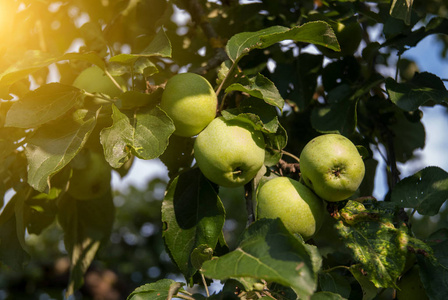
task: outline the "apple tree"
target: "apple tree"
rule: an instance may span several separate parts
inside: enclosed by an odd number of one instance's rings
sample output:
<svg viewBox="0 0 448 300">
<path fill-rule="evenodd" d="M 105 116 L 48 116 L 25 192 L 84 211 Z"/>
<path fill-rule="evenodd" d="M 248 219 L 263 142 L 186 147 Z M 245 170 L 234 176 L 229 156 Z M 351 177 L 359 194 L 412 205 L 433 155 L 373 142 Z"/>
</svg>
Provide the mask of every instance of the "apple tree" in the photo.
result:
<svg viewBox="0 0 448 300">
<path fill-rule="evenodd" d="M 22 269 L 36 260 L 30 240 L 57 228 L 63 235 L 63 247 L 69 270 L 63 297 L 78 299 L 94 257 L 105 257 L 120 215 L 120 224 L 133 223 L 146 204 L 137 192 L 124 199 L 138 208 L 125 218 L 120 202 L 123 197 L 111 184 L 112 173 L 125 178 L 132 166 L 143 160 L 159 160 L 165 165 L 168 182 L 162 182 L 164 194 L 152 203 L 145 225 L 160 224 L 160 234 L 142 252 L 161 246 L 177 276 L 153 279 L 127 291 L 126 299 L 415 299 L 445 299 L 448 294 L 448 224 L 447 219 L 448 173 L 439 166 L 422 166 L 410 176 L 402 176 L 399 169 L 416 163 L 415 150 L 425 148 L 425 129 L 422 123 L 422 108 L 447 107 L 448 95 L 443 79 L 428 71 L 419 72 L 414 61 L 402 57 L 427 36 L 437 36 L 443 58 L 448 50 L 447 4 L 442 1 L 363 0 L 282 0 L 238 1 L 174 0 L 44 1 L 14 0 L 0 2 L 0 208 L 0 267 L 5 273 Z M 387 194 L 379 200 L 372 195 L 382 171 L 387 175 Z M 149 183 L 146 196 L 155 199 L 156 188 Z M 52 254 L 58 241 L 44 244 Z M 132 260 L 131 256 L 121 256 L 120 265 Z M 211 284 L 219 282 L 221 288 L 210 290 Z M 379 159 L 387 166 L 379 171 Z M 315 137 L 325 140 L 317 146 Z"/>
</svg>

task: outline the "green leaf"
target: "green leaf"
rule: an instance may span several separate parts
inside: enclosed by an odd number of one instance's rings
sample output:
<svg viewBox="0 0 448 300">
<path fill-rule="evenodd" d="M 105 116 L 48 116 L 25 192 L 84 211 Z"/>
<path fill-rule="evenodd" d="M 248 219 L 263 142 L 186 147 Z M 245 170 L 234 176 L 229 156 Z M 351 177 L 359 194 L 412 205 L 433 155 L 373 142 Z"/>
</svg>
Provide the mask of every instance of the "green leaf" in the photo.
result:
<svg viewBox="0 0 448 300">
<path fill-rule="evenodd" d="M 96 52 L 103 56 L 103 55 L 107 55 L 108 46 L 106 38 L 104 33 L 102 27 L 99 22 L 93 21 L 88 21 L 82 25 L 79 29 L 82 38 L 86 46 L 84 46 L 88 49 Z"/>
<path fill-rule="evenodd" d="M 199 270 L 204 262 L 212 259 L 213 253 L 213 249 L 211 248 L 207 245 L 200 245 L 194 249 L 191 254 L 191 261 L 192 265 L 195 269 Z"/>
<path fill-rule="evenodd" d="M 284 149 L 287 145 L 288 141 L 288 138 L 287 133 L 283 126 L 279 123 L 278 126 L 277 131 L 273 134 L 266 134 L 266 142 L 267 146 L 275 150 L 280 150 Z"/>
<path fill-rule="evenodd" d="M 276 165 L 282 156 L 281 150 L 285 148 L 287 144 L 288 140 L 288 136 L 286 131 L 280 123 L 276 133 L 272 134 L 271 133 L 265 134 L 266 147 L 265 156 L 265 166 L 271 166 Z"/>
<path fill-rule="evenodd" d="M 4 159 L 14 151 L 17 147 L 17 142 L 23 138 L 26 134 L 24 130 L 23 129 L 15 128 L 8 128 L 0 127 L 0 161 L 4 161 Z"/>
<path fill-rule="evenodd" d="M 27 189 L 21 189 L 15 194 L 5 207 L 0 215 L 0 261 L 4 264 L 16 270 L 20 270 L 29 259 L 29 255 L 27 252 L 27 247 L 25 243 L 25 228 L 23 220 L 23 214 L 21 210 L 24 201 L 27 195 Z"/>
<path fill-rule="evenodd" d="M 277 64 L 274 72 L 271 76 L 271 78 L 276 84 L 276 86 L 283 97 L 292 101 L 298 106 L 299 111 L 303 111 L 307 109 L 308 105 L 313 101 L 313 97 L 315 93 L 319 76 L 321 76 L 323 63 L 323 56 L 306 53 L 301 53 L 298 57 L 294 57 L 292 53 L 285 58 L 285 61 L 276 61 Z"/>
<path fill-rule="evenodd" d="M 166 229 L 163 233 L 165 243 L 174 261 L 188 281 L 197 271 L 191 260 L 191 253 L 197 248 L 206 246 L 212 249 L 215 248 L 221 235 L 222 230 L 225 218 L 225 210 L 216 190 L 206 178 L 202 174 L 199 169 L 196 168 L 182 174 L 175 178 L 169 186 L 165 197 L 162 204 L 162 222 L 164 222 Z"/>
<path fill-rule="evenodd" d="M 336 103 L 332 103 L 326 106 L 318 106 L 313 108 L 311 116 L 311 123 L 314 129 L 322 133 L 338 133 L 346 136 L 352 134 L 357 124 L 357 117 L 356 110 L 358 101 L 350 98 L 346 98 Z"/>
<path fill-rule="evenodd" d="M 448 281 L 446 280 L 448 277 L 448 240 L 445 233 L 444 239 L 440 240 L 440 236 L 436 238 L 437 243 L 433 244 L 432 247 L 435 259 L 431 256 L 417 255 L 417 262 L 420 267 L 420 277 L 429 299 L 445 300 L 448 293 Z M 433 239 L 433 236 L 429 237 Z"/>
<path fill-rule="evenodd" d="M 239 33 L 235 35 L 230 38 L 226 45 L 226 51 L 230 59 L 234 62 L 239 61 L 243 56 L 248 54 L 251 50 L 256 49 L 262 49 L 270 46 L 275 43 L 282 41 L 281 39 L 272 43 L 261 43 L 261 37 L 271 35 L 276 33 L 288 31 L 288 27 L 277 26 L 273 26 L 254 32 L 245 32 Z"/>
<path fill-rule="evenodd" d="M 359 265 L 354 265 L 350 267 L 350 271 L 354 277 L 358 282 L 362 288 L 363 296 L 362 300 L 371 300 L 375 298 L 376 297 L 378 292 L 378 288 L 370 281 L 368 276 L 364 275 Z"/>
<path fill-rule="evenodd" d="M 26 94 L 23 98 L 13 104 L 6 115 L 5 126 L 9 127 L 28 128 L 34 128 L 60 117 L 66 113 L 75 106 L 80 104 L 83 98 L 83 95 L 79 89 L 61 84 L 57 83 L 51 83 L 42 86 L 39 88 Z"/>
<path fill-rule="evenodd" d="M 141 57 L 135 62 L 133 70 L 135 74 L 141 74 L 146 77 L 149 77 L 159 72 L 158 68 L 157 67 L 149 58 L 145 57 Z"/>
<path fill-rule="evenodd" d="M 210 278 L 223 280 L 230 278 L 243 278 L 248 277 L 260 279 L 281 284 L 285 286 L 290 286 L 296 293 L 298 297 L 308 298 L 316 290 L 317 284 L 317 269 L 320 268 L 321 260 L 320 256 L 314 248 L 307 247 L 304 242 L 295 237 L 287 230 L 279 219 L 263 219 L 255 222 L 244 232 L 239 246 L 233 251 L 220 257 L 204 263 L 202 268 L 204 275 Z"/>
<path fill-rule="evenodd" d="M 323 46 L 335 51 L 339 51 L 341 50 L 335 34 L 331 26 L 327 23 L 323 21 L 311 21 L 313 22 L 308 22 L 300 26 L 296 26 L 292 28 L 287 31 L 281 32 L 267 36 L 262 36 L 260 40 L 264 43 L 271 44 L 284 40 L 292 40 L 297 42 L 301 42 L 313 44 Z"/>
<path fill-rule="evenodd" d="M 436 260 L 431 259 L 422 257 L 418 257 L 418 263 L 420 267 L 420 277 L 429 299 L 440 300 L 445 300 L 448 292 L 448 284 L 446 279 L 448 278 L 448 265 L 442 265 Z M 446 252 L 448 247 L 444 246 Z"/>
<path fill-rule="evenodd" d="M 402 26 L 398 26 L 397 22 L 391 22 L 394 32 L 390 35 L 393 37 L 381 44 L 381 47 L 392 47 L 398 49 L 397 55 L 402 55 L 406 51 L 415 46 L 426 37 L 433 34 L 445 34 L 447 29 L 448 23 L 448 19 L 441 16 L 437 16 L 430 19 L 426 27 L 424 26 L 418 26 L 418 28 L 411 32 L 406 32 L 407 30 Z M 403 34 L 403 30 L 406 31 Z M 404 28 L 400 29 L 400 27 Z"/>
<path fill-rule="evenodd" d="M 439 167 L 427 167 L 411 176 L 405 178 L 399 182 L 392 191 L 391 197 L 391 201 L 395 203 L 399 207 L 416 209 L 419 214 L 431 216 L 438 214 L 441 207 L 446 201 L 448 198 L 448 173 Z"/>
<path fill-rule="evenodd" d="M 342 300 L 347 298 L 343 298 L 341 295 L 334 293 L 326 291 L 321 291 L 323 292 L 319 292 L 312 295 L 311 300 Z"/>
<path fill-rule="evenodd" d="M 275 107 L 259 100 L 260 99 L 254 98 L 245 98 L 240 104 L 237 108 L 233 108 L 222 111 L 222 116 L 227 120 L 238 118 L 243 121 L 247 120 L 256 130 L 260 130 L 269 133 L 275 133 L 279 126 L 277 111 Z"/>
<path fill-rule="evenodd" d="M 154 108 L 160 101 L 161 96 L 164 90 L 160 88 L 151 93 L 152 94 L 143 93 L 135 91 L 129 91 L 125 92 L 118 96 L 119 99 L 116 104 L 117 108 L 124 110 L 133 110 L 141 107 Z"/>
<path fill-rule="evenodd" d="M 348 282 L 346 277 L 339 274 L 335 272 L 329 273 L 323 273 L 319 275 L 319 282 L 321 290 L 324 291 L 330 292 L 341 295 L 344 298 L 348 299 L 351 291 L 351 287 L 349 282 Z"/>
<path fill-rule="evenodd" d="M 69 283 L 66 293 L 66 298 L 82 286 L 84 275 L 93 260 L 96 253 L 101 244 L 108 241 L 113 225 L 115 210 L 111 190 L 99 198 L 86 200 L 77 200 L 71 197 L 66 193 L 59 204 L 58 220 L 64 231 L 64 239 L 65 247 L 69 254 L 71 262 Z"/>
<path fill-rule="evenodd" d="M 146 284 L 135 289 L 127 298 L 127 300 L 163 300 L 170 299 L 179 292 L 185 292 L 185 290 L 181 287 L 185 284 L 174 281 L 170 279 L 163 279 L 153 283 Z"/>
<path fill-rule="evenodd" d="M 443 81 L 435 75 L 427 72 L 417 73 L 410 82 L 402 83 L 397 83 L 393 78 L 386 78 L 386 88 L 392 102 L 402 109 L 408 111 L 413 111 L 417 109 L 421 106 L 429 102 L 440 104 L 443 102 L 448 103 L 448 92 L 445 87 Z"/>
<path fill-rule="evenodd" d="M 33 73 L 38 70 L 51 64 L 55 62 L 55 57 L 47 53 L 42 52 L 37 50 L 31 50 L 26 52 L 23 59 L 14 63 L 8 68 L 0 74 L 0 88 L 8 86 Z"/>
<path fill-rule="evenodd" d="M 403 20 L 405 24 L 410 25 L 412 10 L 413 0 L 393 0 L 391 5 L 390 12 L 389 12 L 392 17 Z"/>
<path fill-rule="evenodd" d="M 73 60 L 80 60 L 88 62 L 99 67 L 103 70 L 107 69 L 106 68 L 106 65 L 104 61 L 98 54 L 98 53 L 91 51 L 93 52 L 84 52 L 80 53 L 78 52 L 74 52 L 66 53 L 60 57 L 56 57 L 56 61 Z"/>
<path fill-rule="evenodd" d="M 423 149 L 425 145 L 425 138 L 426 136 L 425 129 L 421 121 L 415 122 L 410 121 L 402 110 L 397 107 L 395 107 L 394 113 L 391 124 L 390 123 L 389 128 L 393 133 L 393 140 L 392 140 L 395 152 L 395 156 L 397 161 L 402 163 L 407 161 L 412 158 L 416 149 Z M 387 143 L 387 141 L 383 141 L 383 143 Z"/>
<path fill-rule="evenodd" d="M 228 42 L 226 46 L 226 51 L 229 57 L 233 62 L 237 62 L 244 56 L 254 49 L 263 49 L 284 40 L 293 40 L 299 42 L 313 43 L 313 44 L 325 46 L 336 51 L 340 51 L 339 45 L 331 26 L 322 21 L 317 21 L 315 22 L 309 22 L 302 25 L 291 28 L 276 26 L 269 27 L 256 32 L 245 32 L 234 35 Z"/>
<path fill-rule="evenodd" d="M 444 228 L 432 234 L 429 238 L 431 241 L 431 246 L 434 252 L 434 257 L 426 255 L 417 255 L 417 262 L 420 267 L 420 277 L 429 299 L 445 300 L 448 291 L 448 283 L 446 279 L 448 276 L 448 229 Z"/>
<path fill-rule="evenodd" d="M 393 213 L 388 206 L 382 207 L 383 203 L 377 202 L 362 204 L 355 201 L 349 200 L 344 208 L 340 210 L 339 217 L 339 221 L 336 225 L 336 228 L 346 246 L 351 250 L 354 260 L 358 262 L 367 274 L 376 287 L 396 287 L 395 282 L 400 275 L 405 265 L 407 250 L 407 245 L 405 242 L 410 238 L 404 230 L 393 226 Z"/>
<path fill-rule="evenodd" d="M 171 120 L 160 108 L 150 106 L 137 109 L 132 112 L 123 113 L 114 105 L 112 105 L 112 114 L 113 124 L 111 127 L 105 128 L 101 131 L 100 140 L 103 146 L 106 159 L 112 167 L 117 168 L 121 167 L 130 157 L 131 153 L 140 158 L 147 160 L 156 158 L 162 154 L 167 147 L 169 138 L 175 129 Z"/>
<path fill-rule="evenodd" d="M 58 61 L 69 60 L 80 60 L 87 61 L 98 66 L 104 70 L 105 68 L 105 63 L 95 52 L 77 53 L 67 53 L 61 56 L 56 56 L 36 50 L 31 50 L 26 52 L 23 59 L 12 65 L 2 73 L 0 75 L 0 91 L 6 90 L 8 94 L 9 86 L 33 73 Z"/>
<path fill-rule="evenodd" d="M 171 53 L 172 51 L 170 42 L 168 38 L 165 33 L 163 27 L 157 34 L 151 42 L 141 53 L 135 54 L 119 54 L 110 58 L 110 62 L 114 62 L 131 65 L 135 63 L 140 57 L 152 57 L 156 56 L 161 57 L 171 57 Z"/>
<path fill-rule="evenodd" d="M 255 76 L 250 78 L 244 76 L 238 79 L 238 82 L 232 84 L 226 88 L 225 92 L 228 93 L 231 91 L 239 91 L 247 93 L 252 96 L 258 98 L 263 99 L 267 103 L 276 107 L 282 110 L 284 105 L 284 101 L 282 97 L 272 81 L 267 78 L 259 73 Z"/>
<path fill-rule="evenodd" d="M 26 148 L 26 154 L 28 161 L 28 183 L 37 190 L 43 192 L 49 185 L 49 181 L 51 176 L 61 170 L 64 166 L 68 164 L 84 145 L 95 126 L 97 117 L 99 111 L 93 112 L 83 109 L 79 109 L 66 118 L 60 119 L 56 122 L 39 127 L 28 141 Z"/>
<path fill-rule="evenodd" d="M 190 168 L 192 164 L 194 159 L 193 150 L 195 139 L 188 137 L 183 137 L 175 135 L 171 135 L 169 140 L 169 144 L 163 153 L 159 158 L 165 165 L 168 170 L 168 176 L 171 178 L 175 178 L 182 170 L 186 170 Z"/>
<path fill-rule="evenodd" d="M 48 194 L 44 193 L 38 193 L 31 198 L 27 199 L 25 208 L 27 212 L 27 217 L 26 222 L 28 233 L 33 234 L 39 235 L 43 230 L 53 223 L 56 217 L 57 211 L 57 205 L 56 201 L 60 194 L 61 190 L 60 188 L 51 187 Z"/>
</svg>

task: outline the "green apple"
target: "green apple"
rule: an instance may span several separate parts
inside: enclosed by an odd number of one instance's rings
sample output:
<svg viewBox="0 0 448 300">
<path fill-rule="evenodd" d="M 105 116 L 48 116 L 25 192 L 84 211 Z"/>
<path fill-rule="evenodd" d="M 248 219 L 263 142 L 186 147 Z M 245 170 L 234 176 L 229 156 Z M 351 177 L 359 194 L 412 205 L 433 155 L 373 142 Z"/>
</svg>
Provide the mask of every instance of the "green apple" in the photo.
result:
<svg viewBox="0 0 448 300">
<path fill-rule="evenodd" d="M 119 96 L 122 92 L 112 81 L 105 73 L 102 69 L 97 66 L 93 66 L 83 70 L 76 78 L 73 83 L 73 86 L 86 91 L 90 93 L 103 93 L 111 97 L 115 97 Z M 125 80 L 121 77 L 113 77 L 121 87 L 125 88 L 126 84 Z"/>
<path fill-rule="evenodd" d="M 306 240 L 312 237 L 318 231 L 322 224 L 324 213 L 324 202 L 314 194 L 308 187 L 297 181 L 287 177 L 278 177 L 270 180 L 261 186 L 257 194 L 257 219 L 266 218 L 280 218 L 289 231 L 300 234 Z"/>
<path fill-rule="evenodd" d="M 222 117 L 218 117 L 211 122 L 196 138 L 194 146 L 194 156 L 199 167 L 203 174 L 211 181 L 221 186 L 228 187 L 236 187 L 244 185 L 253 179 L 264 163 L 265 153 L 265 142 L 262 133 L 256 130 L 249 124 L 238 119 L 226 120 Z"/>
<path fill-rule="evenodd" d="M 334 134 L 326 134 L 317 137 L 307 143 L 300 155 L 300 164 L 301 178 L 305 184 L 313 190 L 320 197 L 328 201 L 339 201 L 344 200 L 353 195 L 358 188 L 364 178 L 365 170 L 364 163 L 355 145 L 348 139 L 342 135 Z"/>
<path fill-rule="evenodd" d="M 68 194 L 74 198 L 80 200 L 86 200 L 98 198 L 105 194 L 111 188 L 110 184 L 111 180 L 111 168 L 104 158 L 102 154 L 93 151 L 89 151 L 77 156 L 73 162 L 72 160 L 73 169 L 73 173 L 69 183 Z"/>
<path fill-rule="evenodd" d="M 422 284 L 419 272 L 419 267 L 417 264 L 413 267 L 401 277 L 397 284 L 398 288 L 397 293 L 397 300 L 424 300 L 428 299 L 425 289 Z"/>
<path fill-rule="evenodd" d="M 176 129 L 174 134 L 179 136 L 188 137 L 195 136 L 205 128 L 216 116 L 217 104 L 217 97 L 210 83 L 202 76 L 192 73 L 182 73 L 174 76 L 167 81 L 161 100 L 160 106 L 173 121 Z"/>
</svg>

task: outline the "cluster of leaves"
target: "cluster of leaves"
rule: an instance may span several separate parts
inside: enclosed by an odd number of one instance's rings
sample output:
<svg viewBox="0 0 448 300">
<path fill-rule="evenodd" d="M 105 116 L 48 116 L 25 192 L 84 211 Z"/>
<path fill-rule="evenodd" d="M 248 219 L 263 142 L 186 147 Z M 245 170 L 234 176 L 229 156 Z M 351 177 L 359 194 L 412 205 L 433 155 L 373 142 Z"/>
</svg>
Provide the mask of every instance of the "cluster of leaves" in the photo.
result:
<svg viewBox="0 0 448 300">
<path fill-rule="evenodd" d="M 222 291 L 207 298 L 321 299 L 362 298 L 368 300 L 397 288 L 397 280 L 407 270 L 406 261 L 415 256 L 427 295 L 432 299 L 442 299 L 448 288 L 443 280 L 448 266 L 444 255 L 447 243 L 446 229 L 431 233 L 425 243 L 413 235 L 405 208 L 427 217 L 437 215 L 448 197 L 448 173 L 437 167 L 428 167 L 401 181 L 396 162 L 409 162 L 415 149 L 424 147 L 425 133 L 421 121 L 420 106 L 447 105 L 448 93 L 441 79 L 430 73 L 416 73 L 410 78 L 390 78 L 380 72 L 380 65 L 388 67 L 393 50 L 399 56 L 428 35 L 446 33 L 447 19 L 435 15 L 426 21 L 428 8 L 405 1 L 322 1 L 314 4 L 285 0 L 243 4 L 231 0 L 224 3 L 201 3 L 195 0 L 175 1 L 176 6 L 188 10 L 195 21 L 186 25 L 187 35 L 175 32 L 183 26 L 170 21 L 175 6 L 163 1 L 112 1 L 107 10 L 98 2 L 85 0 L 76 5 L 51 3 L 60 7 L 49 9 L 43 2 L 38 4 L 25 2 L 17 17 L 26 20 L 23 24 L 31 39 L 14 38 L 11 49 L 33 49 L 17 52 L 2 48 L 0 65 L 6 66 L 0 76 L 0 188 L 3 209 L 0 215 L 0 262 L 12 268 L 20 268 L 29 258 L 26 234 L 40 234 L 57 220 L 64 232 L 64 243 L 71 262 L 67 297 L 82 286 L 84 275 L 101 245 L 108 241 L 113 225 L 115 210 L 111 186 L 99 196 L 81 200 L 78 192 L 70 189 L 74 176 L 90 153 L 100 153 L 106 168 L 125 176 L 135 157 L 146 160 L 158 158 L 168 167 L 170 181 L 160 208 L 164 242 L 171 259 L 190 285 L 207 286 L 209 278 L 224 282 Z M 229 245 L 223 230 L 227 217 L 221 190 L 202 175 L 199 169 L 191 166 L 193 139 L 172 136 L 174 126 L 170 118 L 157 106 L 166 80 L 182 67 L 203 73 L 215 83 L 220 102 L 219 113 L 226 119 L 238 118 L 251 124 L 266 136 L 266 169 L 246 187 L 247 214 L 251 216 L 253 209 L 252 197 L 259 181 L 266 174 L 280 172 L 278 162 L 290 159 L 283 153 L 299 154 L 305 143 L 317 134 L 335 132 L 345 135 L 363 147 L 367 171 L 358 196 L 372 195 L 376 163 L 371 154 L 375 149 L 386 148 L 390 192 L 383 201 L 361 198 L 330 205 L 326 225 L 310 244 L 287 231 L 280 220 L 251 220 L 234 247 Z M 110 77 L 122 76 L 129 86 L 116 97 L 98 93 L 92 94 L 71 85 L 76 74 L 88 65 L 96 65 Z M 127 299 L 205 298 L 202 294 L 188 292 L 179 281 L 165 279 L 136 288 Z M 47 72 L 56 65 L 62 76 L 58 82 L 46 83 Z M 85 44 L 78 52 L 66 52 L 72 40 L 81 35 Z M 371 41 L 367 31 L 382 26 L 383 41 Z M 80 27 L 75 24 L 82 15 L 80 11 L 88 13 L 91 20 Z M 59 22 L 59 26 L 42 21 L 45 16 Z M 311 44 L 316 46 L 317 52 L 301 52 Z M 15 194 L 5 205 L 3 196 L 11 191 Z M 274 71 L 267 67 L 268 60 L 276 62 Z M 30 79 L 37 83 L 38 88 L 31 88 Z"/>
</svg>

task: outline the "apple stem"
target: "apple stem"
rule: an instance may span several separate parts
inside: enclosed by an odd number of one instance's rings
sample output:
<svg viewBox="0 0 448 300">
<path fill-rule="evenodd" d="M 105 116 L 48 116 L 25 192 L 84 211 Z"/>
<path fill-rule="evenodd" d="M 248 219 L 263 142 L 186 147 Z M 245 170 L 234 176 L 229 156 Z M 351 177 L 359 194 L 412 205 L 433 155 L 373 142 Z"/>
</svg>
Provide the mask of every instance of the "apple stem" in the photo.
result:
<svg viewBox="0 0 448 300">
<path fill-rule="evenodd" d="M 236 168 L 232 173 L 234 175 L 240 175 L 244 172 L 239 168 Z"/>
<path fill-rule="evenodd" d="M 124 92 L 123 88 L 121 87 L 115 79 L 109 72 L 106 68 L 104 71 L 105 73 L 113 83 L 120 91 Z"/>
<path fill-rule="evenodd" d="M 204 286 L 206 292 L 207 298 L 210 297 L 209 291 L 208 289 L 207 282 L 206 282 L 204 274 L 200 271 L 200 272 Z"/>
<path fill-rule="evenodd" d="M 117 102 L 113 99 L 107 97 L 100 93 L 90 93 L 86 91 L 83 91 L 84 95 L 88 96 L 89 97 L 95 98 L 99 98 L 103 100 L 107 101 L 111 103 L 113 103 Z"/>
<path fill-rule="evenodd" d="M 322 270 L 322 272 L 327 273 L 329 273 L 335 270 L 340 269 L 350 270 L 350 268 L 346 266 L 340 265 L 342 266 L 337 266 L 324 270 Z"/>
<path fill-rule="evenodd" d="M 224 106 L 227 94 L 224 94 L 223 98 L 222 99 L 219 107 L 218 112 L 221 112 L 224 108 Z"/>
<path fill-rule="evenodd" d="M 298 162 L 300 162 L 300 159 L 296 156 L 295 155 L 284 150 L 281 150 L 281 153 L 290 157 L 294 159 Z"/>
</svg>

